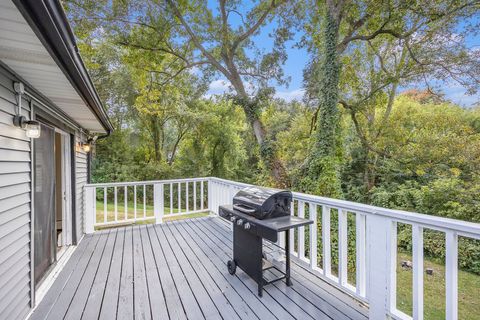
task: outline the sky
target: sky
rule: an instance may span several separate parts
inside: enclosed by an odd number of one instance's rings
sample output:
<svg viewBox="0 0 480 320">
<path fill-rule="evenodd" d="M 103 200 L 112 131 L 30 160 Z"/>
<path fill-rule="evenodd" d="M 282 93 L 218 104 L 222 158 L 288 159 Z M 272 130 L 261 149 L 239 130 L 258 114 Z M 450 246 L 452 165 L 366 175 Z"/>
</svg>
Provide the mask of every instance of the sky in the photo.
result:
<svg viewBox="0 0 480 320">
<path fill-rule="evenodd" d="M 297 33 L 295 41 L 290 41 L 287 45 L 287 50 L 288 58 L 284 66 L 285 75 L 292 78 L 288 86 L 275 86 L 277 97 L 282 98 L 288 101 L 297 100 L 301 100 L 304 92 L 303 85 L 303 70 L 309 60 L 309 56 L 306 49 L 296 47 L 295 43 L 300 39 L 301 35 Z M 465 107 L 470 107 L 475 103 L 480 101 L 480 93 L 472 96 L 465 94 L 465 89 L 453 81 L 449 83 L 443 83 L 440 87 L 445 96 L 445 98 Z M 270 49 L 273 41 L 269 35 L 275 26 L 272 24 L 265 26 L 260 35 L 256 36 L 254 40 L 257 45 L 266 49 Z M 220 94 L 229 90 L 229 86 L 225 79 L 219 78 L 212 81 L 209 88 L 208 95 Z M 472 35 L 466 38 L 468 47 L 478 50 L 480 49 L 480 35 Z M 402 89 L 420 88 L 424 87 L 420 84 L 417 86 L 410 86 Z M 209 1 L 210 5 L 213 9 L 214 1 Z M 232 24 L 239 23 L 239 21 L 233 21 Z M 461 24 L 458 28 L 462 28 Z"/>
</svg>

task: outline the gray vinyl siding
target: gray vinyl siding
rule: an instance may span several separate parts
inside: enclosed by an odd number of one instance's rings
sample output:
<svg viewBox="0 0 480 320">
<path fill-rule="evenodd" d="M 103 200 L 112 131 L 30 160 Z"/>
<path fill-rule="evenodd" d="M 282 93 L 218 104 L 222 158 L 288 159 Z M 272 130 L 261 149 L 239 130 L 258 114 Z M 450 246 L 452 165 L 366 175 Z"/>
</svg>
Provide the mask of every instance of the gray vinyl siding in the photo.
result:
<svg viewBox="0 0 480 320">
<path fill-rule="evenodd" d="M 75 156 L 76 194 L 76 210 L 77 214 L 76 217 L 77 239 L 81 239 L 85 229 L 84 208 L 84 186 L 87 182 L 87 155 L 81 148 L 76 148 Z M 78 135 L 76 137 L 76 145 L 81 141 Z"/>
<path fill-rule="evenodd" d="M 16 110 L 16 100 L 13 88 L 13 81 L 8 73 L 0 67 L 0 319 L 24 319 L 30 309 L 31 285 L 30 234 L 31 208 L 30 202 L 31 198 L 31 148 L 30 139 L 26 137 L 24 130 L 14 127 L 12 123 Z M 28 103 L 25 99 L 22 104 L 24 108 L 23 113 L 29 119 L 29 110 Z"/>
<path fill-rule="evenodd" d="M 30 139 L 26 137 L 25 131 L 13 126 L 13 118 L 16 113 L 16 98 L 13 89 L 14 80 L 11 74 L 0 66 L 0 319 L 24 319 L 27 315 L 31 308 L 31 192 L 31 146 Z M 84 233 L 84 208 L 83 188 L 87 181 L 87 155 L 80 148 L 75 148 L 75 182 L 75 194 L 76 206 L 75 211 L 77 240 L 81 239 Z M 30 110 L 28 101 L 24 99 L 22 104 L 23 110 L 23 115 L 30 119 Z M 75 147 L 80 141 L 79 134 L 75 134 Z"/>
</svg>

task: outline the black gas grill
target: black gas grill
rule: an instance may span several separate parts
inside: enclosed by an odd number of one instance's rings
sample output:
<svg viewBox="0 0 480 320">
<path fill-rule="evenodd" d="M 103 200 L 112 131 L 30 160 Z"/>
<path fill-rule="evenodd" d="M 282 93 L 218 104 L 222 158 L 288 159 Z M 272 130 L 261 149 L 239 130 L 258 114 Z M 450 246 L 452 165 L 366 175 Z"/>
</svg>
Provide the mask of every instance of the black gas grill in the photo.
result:
<svg viewBox="0 0 480 320">
<path fill-rule="evenodd" d="M 279 280 L 285 279 L 288 286 L 292 285 L 290 278 L 290 261 L 289 232 L 286 232 L 285 250 L 286 260 L 286 271 L 281 270 L 268 261 L 263 253 L 263 238 L 276 243 L 278 239 L 278 233 L 310 224 L 314 222 L 307 219 L 291 216 L 292 193 L 288 191 L 262 188 L 258 187 L 248 187 L 238 192 L 233 199 L 233 205 L 219 206 L 219 215 L 233 223 L 233 259 L 227 263 L 230 274 L 235 274 L 237 266 L 258 283 L 258 295 L 262 296 L 263 286 Z M 283 275 L 272 280 L 266 280 L 262 272 L 271 268 L 276 269 Z"/>
</svg>

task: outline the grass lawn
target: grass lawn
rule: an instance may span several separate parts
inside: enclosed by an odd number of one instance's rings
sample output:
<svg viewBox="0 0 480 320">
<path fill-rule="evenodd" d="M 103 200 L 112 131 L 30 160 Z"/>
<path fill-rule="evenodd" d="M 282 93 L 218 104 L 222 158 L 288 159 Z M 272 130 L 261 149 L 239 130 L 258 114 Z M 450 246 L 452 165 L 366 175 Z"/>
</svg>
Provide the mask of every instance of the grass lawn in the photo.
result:
<svg viewBox="0 0 480 320">
<path fill-rule="evenodd" d="M 434 268 L 434 274 L 430 275 L 424 274 L 424 319 L 445 319 L 445 266 L 426 259 L 424 261 L 424 268 Z M 458 275 L 458 308 L 459 310 L 458 319 L 468 320 L 472 319 L 480 319 L 480 276 L 475 274 L 459 270 Z M 407 314 L 412 315 L 412 305 L 413 301 L 412 292 L 412 287 L 413 271 L 410 269 L 405 269 L 401 267 L 400 263 L 404 260 L 412 261 L 412 256 L 407 253 L 398 252 L 397 277 L 397 309 Z"/>
<path fill-rule="evenodd" d="M 170 212 L 170 207 L 165 207 L 164 210 L 165 214 L 164 217 L 164 221 L 172 221 L 179 220 L 187 218 L 194 218 L 207 216 L 209 214 L 208 212 L 200 213 L 195 213 L 186 215 L 170 217 L 168 215 Z M 145 211 L 147 217 L 151 217 L 151 219 L 144 220 L 135 222 L 135 224 L 146 224 L 153 223 L 155 219 L 153 209 L 153 205 L 146 205 Z M 104 203 L 101 201 L 97 201 L 96 206 L 96 220 L 100 223 L 104 221 Z M 115 217 L 114 204 L 109 202 L 107 205 L 107 222 L 114 221 Z M 125 215 L 125 208 L 123 204 L 118 203 L 117 208 L 118 220 L 124 219 Z M 130 220 L 134 218 L 134 208 L 133 204 L 129 204 L 127 208 L 127 216 Z M 137 203 L 137 217 L 143 217 L 144 214 L 143 203 Z M 179 210 L 177 208 L 173 208 L 173 214 L 179 213 Z"/>
</svg>

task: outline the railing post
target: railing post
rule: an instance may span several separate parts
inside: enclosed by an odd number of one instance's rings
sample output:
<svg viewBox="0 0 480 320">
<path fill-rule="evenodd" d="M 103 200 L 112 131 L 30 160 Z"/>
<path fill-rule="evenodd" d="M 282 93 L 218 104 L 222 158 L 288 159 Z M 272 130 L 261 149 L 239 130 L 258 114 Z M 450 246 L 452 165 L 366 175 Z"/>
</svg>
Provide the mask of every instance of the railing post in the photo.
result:
<svg viewBox="0 0 480 320">
<path fill-rule="evenodd" d="M 213 207 L 213 189 L 212 191 L 213 185 L 212 178 L 209 178 L 208 181 L 208 188 L 207 193 L 208 199 L 207 206 L 208 204 L 208 209 L 210 212 L 214 212 Z"/>
<path fill-rule="evenodd" d="M 370 215 L 366 217 L 367 231 L 367 268 L 368 272 L 367 277 L 367 295 L 369 302 L 369 319 L 385 319 L 390 310 L 390 306 L 395 303 L 396 287 L 396 274 L 395 270 L 396 262 L 396 223 L 390 219 L 385 217 L 374 215 Z"/>
<path fill-rule="evenodd" d="M 160 224 L 163 223 L 164 209 L 164 188 L 163 184 L 159 183 L 155 184 L 154 185 L 154 214 L 156 222 L 156 224 Z"/>
<path fill-rule="evenodd" d="M 85 211 L 85 233 L 90 234 L 94 232 L 94 228 L 96 211 L 96 187 L 85 187 L 85 207 L 84 205 Z"/>
</svg>

